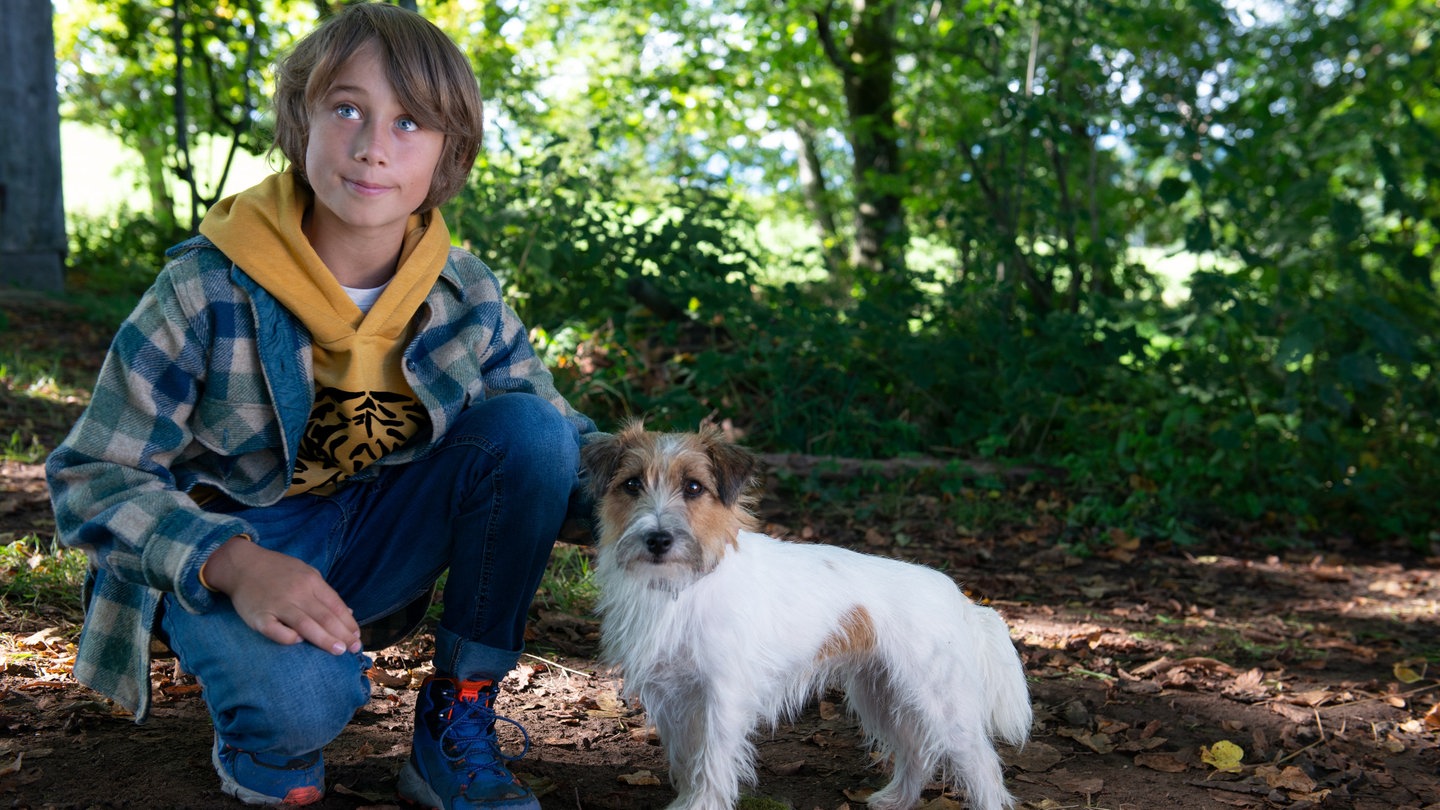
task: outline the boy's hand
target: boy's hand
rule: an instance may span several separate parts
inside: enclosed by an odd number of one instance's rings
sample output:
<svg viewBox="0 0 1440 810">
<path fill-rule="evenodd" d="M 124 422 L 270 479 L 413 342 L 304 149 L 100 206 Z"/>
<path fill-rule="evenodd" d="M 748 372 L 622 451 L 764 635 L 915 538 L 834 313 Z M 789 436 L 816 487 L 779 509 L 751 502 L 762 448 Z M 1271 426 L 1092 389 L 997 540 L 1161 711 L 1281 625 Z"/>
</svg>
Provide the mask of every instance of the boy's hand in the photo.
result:
<svg viewBox="0 0 1440 810">
<path fill-rule="evenodd" d="M 313 567 L 289 555 L 265 549 L 242 535 L 229 540 L 213 553 L 203 566 L 204 579 L 208 586 L 229 596 L 238 614 L 252 628 L 279 644 L 294 644 L 303 640 L 334 654 L 361 651 L 360 631 L 351 610 Z"/>
</svg>

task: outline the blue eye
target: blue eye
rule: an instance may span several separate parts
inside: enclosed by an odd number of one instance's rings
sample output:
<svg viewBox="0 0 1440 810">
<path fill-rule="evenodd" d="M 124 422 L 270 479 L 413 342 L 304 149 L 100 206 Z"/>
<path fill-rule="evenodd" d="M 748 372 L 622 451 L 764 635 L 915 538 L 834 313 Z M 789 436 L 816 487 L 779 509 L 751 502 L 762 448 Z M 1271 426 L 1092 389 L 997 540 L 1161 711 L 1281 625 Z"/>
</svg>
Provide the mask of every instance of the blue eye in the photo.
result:
<svg viewBox="0 0 1440 810">
<path fill-rule="evenodd" d="M 405 132 L 415 132 L 421 129 L 420 125 L 412 119 L 408 118 L 402 118 L 397 121 L 397 127 Z"/>
<path fill-rule="evenodd" d="M 338 117 L 348 119 L 357 119 L 361 116 L 359 110 L 353 105 L 347 103 L 337 105 L 335 112 Z"/>
</svg>

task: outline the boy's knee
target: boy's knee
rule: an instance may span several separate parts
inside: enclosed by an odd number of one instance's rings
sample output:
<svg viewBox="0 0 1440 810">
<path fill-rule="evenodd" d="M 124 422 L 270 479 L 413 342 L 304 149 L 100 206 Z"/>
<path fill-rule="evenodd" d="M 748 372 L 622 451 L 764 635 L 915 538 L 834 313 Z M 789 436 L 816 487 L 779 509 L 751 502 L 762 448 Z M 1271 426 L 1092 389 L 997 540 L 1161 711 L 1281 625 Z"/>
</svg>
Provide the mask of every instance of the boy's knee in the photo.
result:
<svg viewBox="0 0 1440 810">
<path fill-rule="evenodd" d="M 236 747 L 278 755 L 296 757 L 321 749 L 335 739 L 370 697 L 369 680 L 349 655 L 327 656 L 334 662 L 325 662 L 304 672 L 292 671 L 266 681 L 265 694 L 252 705 L 238 707 L 231 712 L 229 729 L 220 729 L 222 738 Z"/>
<path fill-rule="evenodd" d="M 491 445 L 503 448 L 503 456 L 508 464 L 532 469 L 538 474 L 566 477 L 574 474 L 579 464 L 579 439 L 574 427 L 549 401 L 532 394 L 510 393 L 487 400 L 477 407 L 472 407 L 461 419 L 475 419 L 480 432 L 487 436 Z"/>
</svg>

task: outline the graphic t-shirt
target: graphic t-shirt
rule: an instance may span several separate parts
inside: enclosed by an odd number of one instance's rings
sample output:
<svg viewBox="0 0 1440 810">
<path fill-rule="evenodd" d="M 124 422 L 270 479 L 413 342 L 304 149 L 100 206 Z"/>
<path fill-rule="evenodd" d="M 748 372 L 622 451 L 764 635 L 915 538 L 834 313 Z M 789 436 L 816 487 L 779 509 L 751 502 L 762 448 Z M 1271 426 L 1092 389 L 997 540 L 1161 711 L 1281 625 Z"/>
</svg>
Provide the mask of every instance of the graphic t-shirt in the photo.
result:
<svg viewBox="0 0 1440 810">
<path fill-rule="evenodd" d="M 302 231 L 302 222 L 312 197 L 289 171 L 271 176 L 258 185 L 222 201 L 208 213 L 199 230 L 304 324 L 311 336 L 315 399 L 303 438 L 288 495 L 309 492 L 328 494 L 335 486 L 430 427 L 424 411 L 403 374 L 403 351 L 413 334 L 413 317 L 443 269 L 449 250 L 449 233 L 438 210 L 411 217 L 396 272 L 366 313 L 360 308 L 319 258 Z"/>
</svg>

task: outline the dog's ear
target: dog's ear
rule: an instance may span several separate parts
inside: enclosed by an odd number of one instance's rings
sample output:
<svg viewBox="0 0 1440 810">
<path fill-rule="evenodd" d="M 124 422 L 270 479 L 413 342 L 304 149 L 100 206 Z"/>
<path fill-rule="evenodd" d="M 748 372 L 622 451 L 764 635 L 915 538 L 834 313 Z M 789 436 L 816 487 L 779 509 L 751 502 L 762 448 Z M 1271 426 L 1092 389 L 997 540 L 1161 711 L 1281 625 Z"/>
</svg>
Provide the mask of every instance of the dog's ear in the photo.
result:
<svg viewBox="0 0 1440 810">
<path fill-rule="evenodd" d="M 603 434 L 588 441 L 581 447 L 581 461 L 588 475 L 587 487 L 595 500 L 603 498 L 621 460 L 624 451 L 621 435 Z"/>
<path fill-rule="evenodd" d="M 759 464 L 759 458 L 747 448 L 728 441 L 718 428 L 701 430 L 707 454 L 711 461 L 715 475 L 719 498 L 726 507 L 734 506 L 741 497 L 746 494 L 754 483 L 754 476 Z"/>
</svg>

